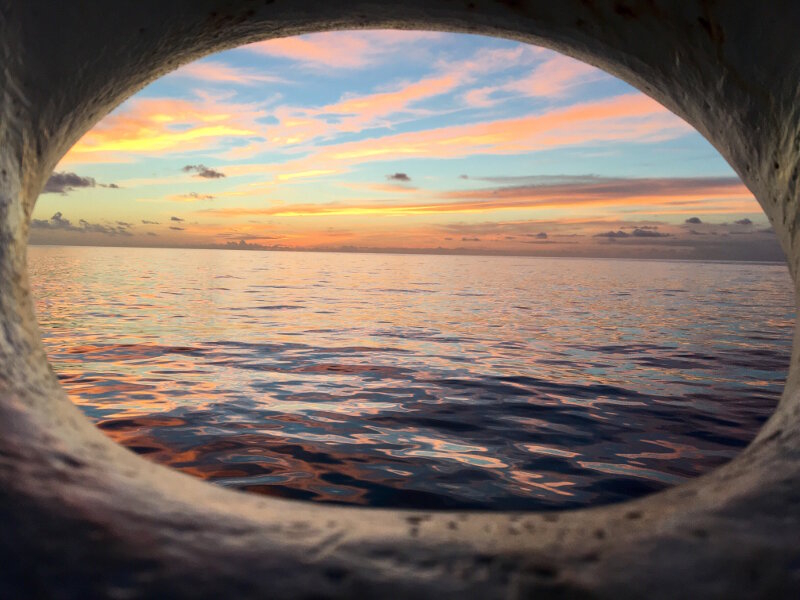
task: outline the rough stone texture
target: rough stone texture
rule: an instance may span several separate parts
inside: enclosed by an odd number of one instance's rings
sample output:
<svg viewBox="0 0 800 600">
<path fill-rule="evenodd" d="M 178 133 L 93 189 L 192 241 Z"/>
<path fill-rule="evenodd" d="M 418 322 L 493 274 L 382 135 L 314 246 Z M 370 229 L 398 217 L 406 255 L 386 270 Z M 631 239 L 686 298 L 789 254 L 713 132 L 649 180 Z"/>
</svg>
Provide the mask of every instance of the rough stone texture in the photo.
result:
<svg viewBox="0 0 800 600">
<path fill-rule="evenodd" d="M 800 155 L 800 5 L 794 0 L 616 0 L 261 0 L 0 0 L 0 518 L 0 597 L 115 598 L 467 598 L 797 598 L 800 588 L 800 363 L 797 343 L 784 396 L 777 412 L 739 458 L 706 476 L 644 499 L 610 507 L 551 514 L 435 513 L 331 507 L 271 499 L 225 490 L 150 463 L 112 443 L 70 404 L 46 362 L 33 312 L 25 266 L 27 230 L 33 204 L 50 171 L 69 147 L 107 112 L 155 78 L 195 58 L 247 42 L 319 30 L 371 27 L 477 32 L 545 45 L 600 67 L 641 89 L 687 120 L 713 143 L 759 200 L 779 236 L 796 281 L 800 264 L 798 162 Z"/>
</svg>

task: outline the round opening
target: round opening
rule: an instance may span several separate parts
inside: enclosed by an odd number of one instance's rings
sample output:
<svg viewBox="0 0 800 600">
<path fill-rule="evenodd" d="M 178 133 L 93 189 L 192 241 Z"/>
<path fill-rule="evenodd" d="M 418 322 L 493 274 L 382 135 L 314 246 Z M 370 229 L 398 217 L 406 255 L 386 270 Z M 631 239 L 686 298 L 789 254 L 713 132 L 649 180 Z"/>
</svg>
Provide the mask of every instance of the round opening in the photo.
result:
<svg viewBox="0 0 800 600">
<path fill-rule="evenodd" d="M 48 182 L 33 215 L 29 261 L 42 335 L 52 363 L 70 396 L 111 438 L 149 458 L 221 484 L 272 495 L 328 502 L 417 508 L 560 509 L 632 499 L 709 470 L 736 455 L 774 409 L 788 364 L 794 307 L 789 276 L 762 211 L 717 153 L 683 122 L 651 100 L 598 70 L 540 48 L 484 37 L 413 32 L 342 32 L 264 42 L 201 60 L 154 83 L 115 111 L 73 148 Z"/>
</svg>

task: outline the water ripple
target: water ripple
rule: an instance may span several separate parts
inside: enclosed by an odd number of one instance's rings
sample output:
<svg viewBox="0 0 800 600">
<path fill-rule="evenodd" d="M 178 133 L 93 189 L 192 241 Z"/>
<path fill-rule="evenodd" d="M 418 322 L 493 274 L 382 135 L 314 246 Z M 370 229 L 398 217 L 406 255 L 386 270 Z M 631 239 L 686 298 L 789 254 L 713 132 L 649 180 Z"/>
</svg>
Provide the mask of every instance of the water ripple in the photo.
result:
<svg viewBox="0 0 800 600">
<path fill-rule="evenodd" d="M 43 339 L 60 380 L 74 401 L 113 439 L 152 460 L 222 485 L 281 497 L 350 504 L 423 508 L 558 509 L 619 501 L 662 489 L 726 462 L 748 443 L 778 401 L 790 353 L 793 301 L 786 267 L 772 265 L 459 257 L 267 253 L 212 251 L 31 247 L 29 260 Z M 757 315 L 752 312 L 755 296 L 763 300 Z"/>
</svg>

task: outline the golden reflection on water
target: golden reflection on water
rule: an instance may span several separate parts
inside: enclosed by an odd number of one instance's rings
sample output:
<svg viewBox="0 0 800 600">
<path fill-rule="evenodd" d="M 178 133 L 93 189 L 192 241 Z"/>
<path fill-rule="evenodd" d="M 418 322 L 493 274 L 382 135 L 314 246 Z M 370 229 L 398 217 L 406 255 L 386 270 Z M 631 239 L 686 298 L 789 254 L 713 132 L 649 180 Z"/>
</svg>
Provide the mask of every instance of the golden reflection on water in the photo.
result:
<svg viewBox="0 0 800 600">
<path fill-rule="evenodd" d="M 672 485 L 726 461 L 747 443 L 775 405 L 789 358 L 793 308 L 789 277 L 783 265 L 493 257 L 419 256 L 100 248 L 30 247 L 29 262 L 43 338 L 53 365 L 71 398 L 114 440 L 156 461 L 220 484 L 284 497 L 384 506 L 526 509 L 563 508 L 621 500 Z M 752 313 L 755 296 L 761 309 Z"/>
</svg>

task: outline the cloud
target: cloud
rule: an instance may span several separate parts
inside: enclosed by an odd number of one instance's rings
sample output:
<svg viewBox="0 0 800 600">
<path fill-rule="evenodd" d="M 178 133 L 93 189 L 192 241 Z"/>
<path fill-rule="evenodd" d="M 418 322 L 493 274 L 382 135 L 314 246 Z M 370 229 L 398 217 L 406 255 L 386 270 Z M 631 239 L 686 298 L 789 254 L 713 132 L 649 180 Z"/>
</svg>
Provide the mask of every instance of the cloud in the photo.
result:
<svg viewBox="0 0 800 600">
<path fill-rule="evenodd" d="M 147 225 L 158 225 L 159 223 L 159 222 L 148 220 L 141 220 L 141 223 Z"/>
<path fill-rule="evenodd" d="M 576 86 L 608 77 L 604 72 L 592 66 L 572 58 L 559 54 L 555 54 L 538 66 L 528 77 L 516 80 L 504 88 L 510 91 L 519 91 L 529 96 L 548 97 L 561 97 Z"/>
<path fill-rule="evenodd" d="M 477 108 L 489 107 L 503 100 L 521 95 L 541 98 L 560 99 L 579 86 L 609 77 L 606 73 L 590 65 L 569 57 L 549 51 L 544 51 L 545 60 L 541 61 L 526 77 L 515 77 L 511 81 L 501 85 L 485 86 L 468 91 L 463 98 L 467 105 Z"/>
<path fill-rule="evenodd" d="M 650 228 L 637 228 L 632 231 L 631 235 L 634 237 L 645 238 L 659 238 L 672 237 L 671 234 L 658 232 Z"/>
<path fill-rule="evenodd" d="M 345 142 L 299 146 L 309 153 L 302 158 L 283 163 L 280 168 L 285 171 L 342 170 L 350 165 L 377 161 L 439 158 L 444 159 L 481 155 L 517 155 L 566 146 L 579 146 L 583 144 L 631 141 L 649 143 L 671 139 L 693 132 L 690 126 L 648 97 L 632 93 L 558 108 L 520 117 L 398 133 Z M 297 146 L 320 137 L 329 137 L 336 132 L 363 130 L 377 114 L 372 108 L 371 118 L 362 113 L 331 124 L 320 116 L 323 112 L 282 107 L 274 111 L 280 122 L 279 126 L 267 128 L 265 135 L 268 140 L 228 151 L 229 156 L 244 156 L 281 146 Z M 356 119 L 345 123 L 348 118 Z"/>
<path fill-rule="evenodd" d="M 698 217 L 691 217 L 685 220 L 686 225 L 687 224 L 702 224 L 702 220 Z"/>
<path fill-rule="evenodd" d="M 599 238 L 606 238 L 613 241 L 630 238 L 668 238 L 673 237 L 671 234 L 659 232 L 652 229 L 635 228 L 631 233 L 626 232 L 621 229 L 608 231 L 596 234 L 592 237 Z"/>
<path fill-rule="evenodd" d="M 174 216 L 171 216 L 170 220 L 174 222 L 183 222 L 184 220 L 185 219 Z"/>
<path fill-rule="evenodd" d="M 438 200 L 410 203 L 400 203 L 393 201 L 352 203 L 280 204 L 263 208 L 237 207 L 215 210 L 211 209 L 200 212 L 223 217 L 252 216 L 280 216 L 285 217 L 353 215 L 408 215 L 488 212 L 502 210 L 522 210 L 551 208 L 606 207 L 630 207 L 647 206 L 646 213 L 674 210 L 685 212 L 697 207 L 705 211 L 711 210 L 711 200 L 728 201 L 732 200 L 745 201 L 756 204 L 751 194 L 736 177 L 646 178 L 621 178 L 589 176 L 545 176 L 538 179 L 526 178 L 530 185 L 457 190 L 438 193 Z"/>
<path fill-rule="evenodd" d="M 450 92 L 462 84 L 462 79 L 456 74 L 446 74 L 430 77 L 409 83 L 404 83 L 391 90 L 363 95 L 346 95 L 337 102 L 312 111 L 305 111 L 305 116 L 320 117 L 329 117 L 335 115 L 341 117 L 333 128 L 341 132 L 358 132 L 371 127 L 385 125 L 381 120 L 395 114 L 409 111 L 410 105 Z"/>
<path fill-rule="evenodd" d="M 83 177 L 71 172 L 54 172 L 47 181 L 42 192 L 43 194 L 48 193 L 56 193 L 65 194 L 77 188 L 87 188 L 96 186 L 96 179 L 89 177 Z"/>
<path fill-rule="evenodd" d="M 455 158 L 476 155 L 496 155 L 521 154 L 559 147 L 601 142 L 623 141 L 650 142 L 676 138 L 692 131 L 691 127 L 653 100 L 640 94 L 627 94 L 611 98 L 577 104 L 535 115 L 409 132 L 328 145 L 302 160 L 315 165 L 337 163 L 359 163 L 367 161 L 425 158 Z"/>
<path fill-rule="evenodd" d="M 736 219 L 735 224 L 743 226 L 749 226 L 753 225 L 753 221 L 751 219 L 747 218 L 742 218 L 744 219 L 737 220 Z"/>
<path fill-rule="evenodd" d="M 211 200 L 215 198 L 215 196 L 208 194 L 200 194 L 195 192 L 191 192 L 186 194 L 182 194 L 170 195 L 164 199 L 175 202 L 190 202 L 206 200 Z"/>
<path fill-rule="evenodd" d="M 417 110 L 412 105 L 433 97 L 452 91 L 462 83 L 457 75 L 446 74 L 429 77 L 415 81 L 398 83 L 391 89 L 361 95 L 345 94 L 338 101 L 317 108 L 282 106 L 273 109 L 272 114 L 278 121 L 277 125 L 265 127 L 265 136 L 268 141 L 252 144 L 246 148 L 232 151 L 234 157 L 272 148 L 276 145 L 293 146 L 322 138 L 329 138 L 342 133 L 358 133 L 371 129 L 393 125 L 392 117 L 399 114 L 406 118 Z"/>
<path fill-rule="evenodd" d="M 210 95 L 198 92 L 198 98 L 193 100 L 170 98 L 134 98 L 106 117 L 74 145 L 61 163 L 129 162 L 135 156 L 161 155 L 179 150 L 185 152 L 218 147 L 221 143 L 239 139 L 257 139 L 262 126 L 257 121 L 267 114 L 255 104 L 240 104 L 226 102 Z"/>
<path fill-rule="evenodd" d="M 481 52 L 471 59 L 457 62 L 440 62 L 432 75 L 421 79 L 403 82 L 392 87 L 367 94 L 345 94 L 337 102 L 316 108 L 280 106 L 271 112 L 279 122 L 277 126 L 267 128 L 266 136 L 270 142 L 251 144 L 248 148 L 232 150 L 231 156 L 241 156 L 263 150 L 274 144 L 296 145 L 320 138 L 329 138 L 338 133 L 354 133 L 376 128 L 392 127 L 397 124 L 398 115 L 407 120 L 410 116 L 422 114 L 428 116 L 433 114 L 430 109 L 420 109 L 417 105 L 426 100 L 452 92 L 474 81 L 477 75 L 492 73 L 517 66 L 522 56 L 527 60 L 540 52 L 526 47 L 520 47 L 512 50 L 498 49 Z M 380 46 L 386 42 L 381 38 Z"/>
<path fill-rule="evenodd" d="M 83 219 L 79 219 L 80 231 L 88 233 L 98 233 L 108 235 L 117 235 L 130 236 L 133 234 L 127 230 L 131 226 L 116 225 L 118 226 L 109 226 L 97 223 L 91 223 Z"/>
<path fill-rule="evenodd" d="M 389 180 L 405 182 L 410 182 L 411 178 L 406 173 L 399 172 L 392 174 L 385 176 Z"/>
<path fill-rule="evenodd" d="M 182 168 L 182 172 L 194 172 L 196 177 L 211 179 L 224 178 L 226 174 L 201 164 L 196 165 L 187 165 Z"/>
<path fill-rule="evenodd" d="M 33 219 L 30 226 L 35 229 L 58 229 L 72 231 L 77 231 L 80 229 L 73 225 L 68 219 L 64 218 L 62 213 L 59 211 L 54 214 L 49 220 L 37 219 Z"/>
<path fill-rule="evenodd" d="M 384 184 L 366 183 L 368 184 L 350 183 L 343 183 L 342 186 L 351 189 L 362 190 L 366 189 L 372 192 L 377 192 L 385 194 L 395 194 L 399 193 L 406 194 L 411 194 L 419 190 L 418 188 L 407 184 L 394 184 L 390 183 Z"/>
<path fill-rule="evenodd" d="M 470 242 L 477 242 L 481 241 L 480 238 L 474 237 L 463 237 L 462 236 L 461 241 Z"/>
<path fill-rule="evenodd" d="M 233 66 L 219 61 L 205 61 L 188 64 L 171 73 L 168 77 L 179 77 L 196 79 L 205 83 L 210 82 L 243 85 L 247 86 L 262 83 L 286 83 L 284 79 L 247 69 Z"/>
<path fill-rule="evenodd" d="M 684 208 L 696 204 L 702 205 L 710 200 L 752 199 L 752 193 L 735 177 L 642 178 L 603 177 L 592 175 L 578 176 L 542 176 L 519 178 L 526 185 L 520 185 L 448 191 L 440 194 L 441 199 L 462 201 L 447 206 L 467 211 L 479 211 L 484 210 L 565 207 L 576 207 L 584 205 L 604 206 L 649 205 L 655 209 L 657 205 L 676 205 Z M 516 178 L 484 178 L 493 181 L 508 181 Z"/>
<path fill-rule="evenodd" d="M 129 223 L 120 221 L 113 225 L 106 225 L 98 223 L 91 223 L 83 219 L 79 220 L 78 225 L 74 225 L 70 220 L 64 217 L 62 212 L 58 211 L 49 219 L 33 219 L 31 223 L 31 228 L 35 230 L 66 231 L 81 233 L 97 233 L 114 236 L 119 235 L 128 236 L 132 235 L 129 229 L 133 226 Z"/>
<path fill-rule="evenodd" d="M 275 178 L 279 181 L 288 181 L 298 179 L 315 178 L 338 173 L 339 171 L 332 169 L 313 169 L 309 170 L 296 172 L 279 173 Z"/>
<path fill-rule="evenodd" d="M 592 237 L 602 238 L 617 239 L 622 239 L 630 237 L 630 234 L 621 230 L 615 231 L 609 231 L 601 233 L 596 234 Z"/>
<path fill-rule="evenodd" d="M 545 232 L 538 232 L 540 233 L 532 234 L 526 234 L 526 237 L 532 237 L 538 239 L 543 240 L 548 238 L 548 234 Z"/>
<path fill-rule="evenodd" d="M 169 229 L 171 230 L 180 231 L 184 231 L 184 228 L 175 226 L 170 226 Z"/>
<path fill-rule="evenodd" d="M 387 31 L 372 31 L 370 32 L 326 32 L 269 40 L 249 45 L 244 48 L 258 53 L 294 61 L 307 68 L 315 70 L 346 69 L 360 69 L 380 62 L 388 56 L 395 56 L 400 48 L 406 53 L 421 41 L 437 39 L 440 34 L 429 32 Z"/>
</svg>

